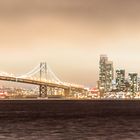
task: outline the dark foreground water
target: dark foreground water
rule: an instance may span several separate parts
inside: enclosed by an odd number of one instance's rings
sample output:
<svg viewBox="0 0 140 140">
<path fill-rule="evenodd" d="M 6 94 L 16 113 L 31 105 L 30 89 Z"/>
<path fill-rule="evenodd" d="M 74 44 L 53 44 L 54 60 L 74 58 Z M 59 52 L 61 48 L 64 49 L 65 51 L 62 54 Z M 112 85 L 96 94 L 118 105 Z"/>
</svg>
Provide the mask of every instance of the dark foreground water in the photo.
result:
<svg viewBox="0 0 140 140">
<path fill-rule="evenodd" d="M 0 140 L 129 140 L 140 139 L 140 101 L 80 101 L 0 101 Z"/>
<path fill-rule="evenodd" d="M 51 118 L 43 119 L 17 119 L 17 118 L 10 120 L 1 120 L 0 123 L 0 139 L 13 140 L 66 140 L 132 140 L 136 139 L 139 140 L 140 138 L 140 118 L 134 117 L 104 117 L 106 118 L 98 117 L 94 117 L 90 118 L 73 118 L 75 119 L 69 118 L 57 119 Z"/>
</svg>

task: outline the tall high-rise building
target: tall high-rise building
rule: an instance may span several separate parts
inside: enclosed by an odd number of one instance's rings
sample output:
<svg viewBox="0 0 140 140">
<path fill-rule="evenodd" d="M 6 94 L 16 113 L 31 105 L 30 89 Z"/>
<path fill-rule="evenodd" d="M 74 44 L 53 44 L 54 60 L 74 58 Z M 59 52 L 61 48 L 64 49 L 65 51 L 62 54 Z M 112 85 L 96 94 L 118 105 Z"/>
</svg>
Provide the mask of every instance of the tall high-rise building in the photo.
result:
<svg viewBox="0 0 140 140">
<path fill-rule="evenodd" d="M 106 64 L 106 91 L 108 91 L 112 90 L 112 82 L 114 77 L 113 76 L 113 62 L 111 61 L 107 61 Z"/>
<path fill-rule="evenodd" d="M 129 78 L 129 85 L 130 83 L 129 91 L 132 92 L 137 92 L 138 88 L 138 74 L 136 73 L 130 73 L 128 74 Z"/>
<path fill-rule="evenodd" d="M 102 55 L 100 56 L 99 69 L 99 87 L 100 91 L 105 92 L 106 86 L 106 62 L 108 61 L 108 57 L 106 55 Z"/>
<path fill-rule="evenodd" d="M 102 92 L 107 92 L 112 90 L 112 86 L 113 74 L 113 63 L 112 61 L 108 61 L 108 57 L 106 55 L 102 55 L 100 56 L 99 69 L 99 90 Z"/>
<path fill-rule="evenodd" d="M 117 69 L 116 72 L 116 87 L 117 91 L 124 91 L 125 89 L 125 70 L 123 69 Z"/>
</svg>

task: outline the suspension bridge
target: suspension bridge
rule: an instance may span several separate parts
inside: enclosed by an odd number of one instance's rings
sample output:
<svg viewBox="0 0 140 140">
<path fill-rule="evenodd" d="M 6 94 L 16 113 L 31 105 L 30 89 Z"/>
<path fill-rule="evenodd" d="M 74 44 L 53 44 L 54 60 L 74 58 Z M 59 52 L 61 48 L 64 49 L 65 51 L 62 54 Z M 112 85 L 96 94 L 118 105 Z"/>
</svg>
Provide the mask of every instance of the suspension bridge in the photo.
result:
<svg viewBox="0 0 140 140">
<path fill-rule="evenodd" d="M 35 85 L 38 85 L 39 87 L 39 97 L 43 97 L 43 98 L 47 97 L 48 90 L 51 91 L 49 90 L 53 91 L 55 87 L 55 89 L 62 89 L 64 90 L 64 94 L 65 96 L 69 96 L 72 92 L 76 92 L 83 93 L 87 92 L 87 89 L 84 88 L 84 86 L 62 82 L 55 74 L 51 69 L 49 65 L 48 66 L 46 62 L 41 62 L 40 64 L 35 67 L 35 68 L 30 71 L 26 73 L 21 75 L 17 75 L 11 74 L 4 72 L 0 72 L 0 80 L 7 81 L 9 81 L 23 83 Z"/>
</svg>

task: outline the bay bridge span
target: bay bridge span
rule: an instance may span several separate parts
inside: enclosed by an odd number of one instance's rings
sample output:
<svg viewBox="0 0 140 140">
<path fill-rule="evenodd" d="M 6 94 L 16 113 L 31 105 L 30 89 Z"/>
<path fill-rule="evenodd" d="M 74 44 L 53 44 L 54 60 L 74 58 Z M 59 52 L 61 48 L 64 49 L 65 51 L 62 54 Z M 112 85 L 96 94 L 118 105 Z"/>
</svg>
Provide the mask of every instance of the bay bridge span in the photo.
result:
<svg viewBox="0 0 140 140">
<path fill-rule="evenodd" d="M 58 89 L 62 89 L 64 90 L 64 94 L 65 96 L 69 96 L 72 92 L 85 93 L 87 92 L 87 90 L 84 86 L 62 82 L 55 74 L 47 64 L 46 62 L 41 62 L 40 64 L 35 67 L 35 68 L 30 71 L 26 73 L 21 75 L 17 75 L 11 74 L 4 72 L 0 72 L 0 80 L 7 81 L 17 82 L 22 83 L 36 85 L 40 86 L 39 87 L 39 97 L 47 97 L 48 90 L 53 90 L 57 88 Z"/>
</svg>

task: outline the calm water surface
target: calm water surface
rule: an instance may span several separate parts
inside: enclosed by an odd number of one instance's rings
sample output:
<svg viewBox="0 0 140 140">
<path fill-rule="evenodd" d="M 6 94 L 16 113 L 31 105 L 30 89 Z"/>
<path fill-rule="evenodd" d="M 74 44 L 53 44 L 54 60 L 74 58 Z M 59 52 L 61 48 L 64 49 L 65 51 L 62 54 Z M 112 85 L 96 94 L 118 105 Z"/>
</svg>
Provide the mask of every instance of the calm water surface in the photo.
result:
<svg viewBox="0 0 140 140">
<path fill-rule="evenodd" d="M 127 140 L 140 139 L 140 117 L 126 117 L 122 116 L 124 117 L 97 117 L 75 118 L 54 118 L 30 119 L 23 118 L 21 119 L 17 118 L 7 119 L 1 119 L 0 122 L 0 140 L 31 140 Z"/>
</svg>

